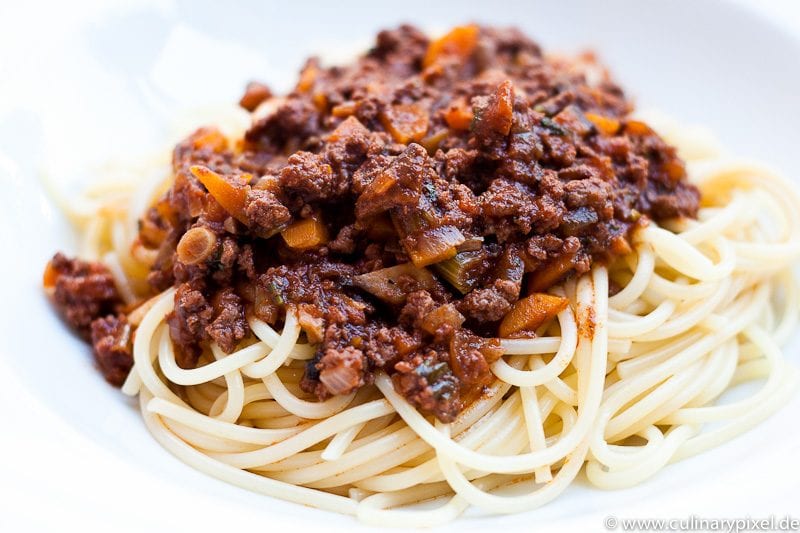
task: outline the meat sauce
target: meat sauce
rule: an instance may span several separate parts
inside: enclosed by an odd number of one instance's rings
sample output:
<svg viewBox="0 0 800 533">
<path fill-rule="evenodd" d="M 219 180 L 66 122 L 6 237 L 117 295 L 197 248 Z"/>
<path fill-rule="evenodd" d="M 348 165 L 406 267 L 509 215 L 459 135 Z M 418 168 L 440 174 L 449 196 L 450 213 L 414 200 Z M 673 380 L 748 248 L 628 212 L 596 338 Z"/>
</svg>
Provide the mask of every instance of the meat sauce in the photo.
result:
<svg viewBox="0 0 800 533">
<path fill-rule="evenodd" d="M 191 369 L 212 341 L 228 354 L 250 335 L 248 313 L 280 329 L 288 311 L 296 314 L 306 340 L 316 345 L 316 355 L 306 366 L 301 388 L 321 399 L 353 391 L 372 382 L 377 370 L 391 374 L 395 389 L 422 412 L 450 422 L 491 380 L 490 364 L 502 354 L 497 336 L 527 337 L 566 306 L 564 299 L 544 293 L 554 284 L 589 270 L 593 262 L 628 253 L 631 230 L 647 221 L 696 215 L 699 197 L 674 149 L 643 123 L 630 118 L 631 102 L 589 55 L 571 60 L 544 57 L 539 46 L 517 30 L 462 26 L 434 41 L 410 25 L 378 33 L 374 47 L 350 65 L 325 67 L 316 59 L 308 60 L 292 93 L 277 99 L 265 84 L 249 84 L 240 104 L 258 117 L 242 139 L 227 139 L 215 128 L 201 128 L 176 146 L 173 155 L 174 183 L 142 217 L 138 244 L 157 252 L 148 279 L 153 293 L 176 286 L 175 309 L 167 319 L 180 366 Z M 108 380 L 119 385 L 130 368 L 131 331 L 109 273 L 101 264 L 68 259 L 58 254 L 47 269 L 55 303 L 69 323 L 93 344 L 98 364 Z"/>
</svg>

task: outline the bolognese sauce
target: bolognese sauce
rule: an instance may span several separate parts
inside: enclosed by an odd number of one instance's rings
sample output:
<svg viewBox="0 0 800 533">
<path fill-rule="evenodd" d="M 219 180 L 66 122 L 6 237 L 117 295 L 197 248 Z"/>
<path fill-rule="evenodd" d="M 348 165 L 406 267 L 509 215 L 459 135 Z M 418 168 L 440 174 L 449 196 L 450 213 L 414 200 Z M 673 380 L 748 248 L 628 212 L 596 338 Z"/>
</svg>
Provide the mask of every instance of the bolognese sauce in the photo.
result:
<svg viewBox="0 0 800 533">
<path fill-rule="evenodd" d="M 569 277 L 587 272 L 593 263 L 629 253 L 631 230 L 647 221 L 697 215 L 699 196 L 675 150 L 644 123 L 631 118 L 632 103 L 590 55 L 570 60 L 544 56 L 539 46 L 516 30 L 467 25 L 432 40 L 411 25 L 379 33 L 372 50 L 349 65 L 329 67 L 308 59 L 292 92 L 279 98 L 261 83 L 250 84 L 240 103 L 255 117 L 243 139 L 227 139 L 217 128 L 201 128 L 174 147 L 172 187 L 142 215 L 137 243 L 155 255 L 148 278 L 153 294 L 174 286 L 176 305 L 167 322 L 180 367 L 192 369 L 212 341 L 228 354 L 251 335 L 246 317 L 251 314 L 277 328 L 293 312 L 316 353 L 307 365 L 300 387 L 320 399 L 352 392 L 371 382 L 377 370 L 391 374 L 395 389 L 422 412 L 449 422 L 491 382 L 490 364 L 502 355 L 497 338 L 536 336 L 536 330 L 565 308 L 568 300 L 547 290 Z M 135 332 L 107 269 L 102 264 L 71 260 L 58 253 L 46 269 L 45 283 L 66 320 L 92 343 L 101 370 L 110 382 L 120 385 L 131 366 L 131 341 Z"/>
</svg>

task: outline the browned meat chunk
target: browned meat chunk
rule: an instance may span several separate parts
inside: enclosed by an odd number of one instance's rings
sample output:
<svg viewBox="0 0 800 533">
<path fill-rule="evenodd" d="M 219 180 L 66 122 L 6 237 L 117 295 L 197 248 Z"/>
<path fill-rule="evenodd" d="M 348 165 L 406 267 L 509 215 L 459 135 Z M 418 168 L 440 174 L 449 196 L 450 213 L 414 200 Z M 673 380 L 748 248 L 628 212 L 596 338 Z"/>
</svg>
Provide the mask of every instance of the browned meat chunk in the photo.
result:
<svg viewBox="0 0 800 533">
<path fill-rule="evenodd" d="M 417 205 L 422 191 L 422 184 L 427 179 L 431 181 L 436 178 L 432 161 L 422 146 L 415 144 L 410 144 L 407 149 L 380 172 L 376 175 L 356 201 L 355 212 L 357 218 L 362 219 L 379 214 L 391 208 Z"/>
<path fill-rule="evenodd" d="M 54 289 L 52 293 L 54 303 L 69 325 L 79 332 L 83 337 L 88 339 L 90 335 L 90 325 L 94 319 L 106 314 L 114 312 L 121 302 L 114 280 L 109 270 L 101 263 L 83 261 L 79 259 L 70 259 L 58 252 L 49 262 L 45 276 L 45 287 Z"/>
<path fill-rule="evenodd" d="M 98 318 L 91 323 L 91 342 L 93 346 L 93 354 L 100 370 L 107 381 L 114 386 L 121 386 L 124 382 L 133 365 L 132 349 L 133 329 L 124 315 L 120 314 Z"/>
<path fill-rule="evenodd" d="M 420 328 L 422 323 L 423 318 L 437 307 L 436 303 L 427 291 L 421 290 L 408 294 L 406 301 L 398 318 L 399 323 L 416 328 Z"/>
<path fill-rule="evenodd" d="M 676 191 L 672 191 L 664 193 L 658 193 L 654 191 L 647 194 L 647 200 L 650 204 L 650 210 L 652 215 L 659 220 L 664 219 L 669 219 L 684 216 L 688 213 L 695 215 L 699 201 L 699 192 L 695 189 L 686 188 Z"/>
<path fill-rule="evenodd" d="M 346 184 L 338 184 L 333 180 L 333 168 L 319 156 L 308 152 L 298 152 L 289 157 L 287 166 L 281 171 L 281 184 L 287 191 L 296 192 L 306 201 L 325 198 L 345 190 Z"/>
<path fill-rule="evenodd" d="M 499 320 L 511 309 L 511 305 L 504 295 L 494 287 L 479 289 L 474 290 L 466 295 L 459 305 L 459 311 L 478 322 L 493 322 Z"/>
<path fill-rule="evenodd" d="M 214 320 L 204 329 L 210 338 L 217 342 L 224 353 L 231 353 L 239 342 L 249 333 L 249 327 L 246 320 L 244 306 L 240 298 L 230 286 L 216 294 L 213 300 Z"/>
<path fill-rule="evenodd" d="M 200 343 L 206 339 L 206 331 L 214 316 L 214 310 L 198 287 L 187 282 L 179 286 L 175 294 L 175 305 L 174 309 L 167 318 L 171 338 L 176 347 L 176 360 L 181 368 L 194 368 L 201 351 Z"/>
<path fill-rule="evenodd" d="M 349 394 L 364 384 L 365 357 L 361 351 L 351 346 L 347 346 L 339 350 L 331 348 L 327 349 L 317 366 L 319 371 L 319 380 L 331 395 Z"/>
<path fill-rule="evenodd" d="M 251 189 L 247 195 L 245 203 L 245 212 L 251 224 L 258 230 L 260 234 L 268 236 L 281 228 L 291 220 L 291 214 L 287 208 L 280 202 L 272 192 L 265 190 L 255 189 Z"/>
<path fill-rule="evenodd" d="M 394 387 L 401 394 L 413 405 L 425 413 L 435 414 L 442 422 L 451 422 L 456 418 L 462 407 L 459 391 L 459 382 L 450 370 L 446 362 L 439 361 L 436 352 L 431 351 L 424 356 L 418 355 L 409 361 L 400 362 L 395 365 L 396 373 L 392 376 Z"/>
</svg>

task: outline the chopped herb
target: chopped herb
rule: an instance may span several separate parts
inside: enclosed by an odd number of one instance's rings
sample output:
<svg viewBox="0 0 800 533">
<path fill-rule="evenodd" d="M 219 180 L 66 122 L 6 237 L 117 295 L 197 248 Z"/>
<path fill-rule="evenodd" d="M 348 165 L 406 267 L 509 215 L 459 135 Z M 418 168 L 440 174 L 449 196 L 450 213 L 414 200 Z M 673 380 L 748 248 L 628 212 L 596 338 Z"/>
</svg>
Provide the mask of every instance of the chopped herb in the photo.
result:
<svg viewBox="0 0 800 533">
<path fill-rule="evenodd" d="M 542 126 L 556 134 L 556 135 L 565 136 L 569 133 L 567 130 L 553 120 L 545 116 L 541 121 Z"/>
<path fill-rule="evenodd" d="M 281 306 L 285 305 L 286 301 L 284 293 L 290 283 L 284 278 L 279 278 L 268 283 L 267 288 L 270 298 L 274 304 Z"/>
</svg>

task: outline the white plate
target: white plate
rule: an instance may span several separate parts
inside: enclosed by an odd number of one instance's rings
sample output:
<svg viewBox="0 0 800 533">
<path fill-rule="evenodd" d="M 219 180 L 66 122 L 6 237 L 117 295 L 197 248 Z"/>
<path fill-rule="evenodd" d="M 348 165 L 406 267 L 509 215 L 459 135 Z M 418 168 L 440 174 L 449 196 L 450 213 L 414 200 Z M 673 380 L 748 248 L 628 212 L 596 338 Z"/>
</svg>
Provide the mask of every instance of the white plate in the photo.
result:
<svg viewBox="0 0 800 533">
<path fill-rule="evenodd" d="M 375 3 L 366 6 L 339 2 L 225 6 L 184 2 L 76 9 L 73 2 L 22 8 L 26 12 L 0 18 L 0 186 L 0 258 L 0 403 L 4 418 L 0 440 L 0 530 L 13 531 L 112 527 L 117 530 L 276 528 L 282 525 L 354 529 L 353 519 L 258 496 L 199 474 L 170 456 L 150 438 L 133 404 L 101 379 L 92 366 L 88 348 L 72 336 L 53 314 L 39 288 L 42 265 L 55 250 L 72 248 L 68 225 L 47 199 L 37 176 L 42 168 L 50 168 L 61 190 L 75 195 L 93 163 L 162 146 L 167 139 L 166 120 L 194 106 L 236 101 L 245 82 L 255 76 L 279 88 L 291 83 L 303 58 L 315 51 L 339 57 L 371 39 L 376 30 L 406 19 L 435 30 L 468 20 L 518 25 L 551 50 L 573 51 L 593 46 L 641 106 L 657 107 L 683 121 L 709 125 L 732 151 L 764 160 L 789 173 L 795 168 L 797 130 L 800 123 L 800 47 L 789 34 L 749 10 L 718 1 L 646 2 L 485 2 L 467 5 L 412 0 L 391 9 Z M 800 491 L 800 401 L 796 400 L 753 431 L 718 449 L 667 468 L 640 488 L 606 493 L 578 483 L 546 508 L 523 515 L 461 520 L 449 529 L 516 528 L 603 530 L 603 517 L 734 517 L 797 514 Z M 788 355 L 798 364 L 796 343 Z"/>
</svg>

